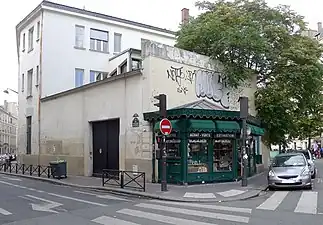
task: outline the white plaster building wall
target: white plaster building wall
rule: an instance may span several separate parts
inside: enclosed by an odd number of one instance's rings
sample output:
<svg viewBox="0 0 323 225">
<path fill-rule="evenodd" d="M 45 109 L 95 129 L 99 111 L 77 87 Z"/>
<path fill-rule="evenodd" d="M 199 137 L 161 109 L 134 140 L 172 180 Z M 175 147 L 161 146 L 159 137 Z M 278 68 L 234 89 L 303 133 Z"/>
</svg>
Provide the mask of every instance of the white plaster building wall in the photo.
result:
<svg viewBox="0 0 323 225">
<path fill-rule="evenodd" d="M 75 174 L 77 170 L 84 169 L 84 173 L 80 174 L 91 175 L 93 167 L 93 160 L 90 153 L 93 152 L 92 146 L 92 133 L 90 123 L 91 122 L 116 118 L 120 118 L 120 133 L 119 146 L 120 150 L 119 161 L 120 169 L 124 169 L 131 167 L 135 163 L 139 164 L 132 159 L 137 155 L 142 153 L 136 151 L 136 146 L 143 144 L 141 136 L 137 136 L 138 130 L 129 128 L 132 120 L 132 116 L 136 113 L 140 115 L 140 119 L 142 122 L 142 106 L 140 101 L 143 97 L 140 88 L 142 80 L 142 76 L 138 75 L 133 76 L 110 81 L 108 80 L 100 81 L 102 84 L 94 84 L 95 87 L 88 88 L 84 87 L 79 90 L 52 100 L 42 102 L 41 136 L 42 148 L 42 155 L 48 155 L 48 160 L 53 153 L 58 157 L 68 159 L 70 167 L 70 172 Z M 129 166 L 127 166 L 127 159 L 129 159 Z"/>
<path fill-rule="evenodd" d="M 88 18 L 69 13 L 69 14 L 45 10 L 44 14 L 43 55 L 43 82 L 42 97 L 44 97 L 70 89 L 75 87 L 74 75 L 76 68 L 84 69 L 84 84 L 89 83 L 90 77 L 90 70 L 109 72 L 109 60 L 114 54 L 114 32 L 122 34 L 121 50 L 132 48 L 140 49 L 141 45 L 141 38 L 152 39 L 166 44 L 174 45 L 175 39 L 173 35 L 168 34 L 137 27 L 114 22 L 105 21 L 98 18 Z M 109 32 L 109 54 L 105 53 L 90 51 L 90 29 L 93 28 Z M 75 49 L 75 25 L 80 25 L 85 27 L 84 40 L 84 46 L 85 50 Z"/>
<path fill-rule="evenodd" d="M 256 80 L 248 81 L 236 89 L 224 86 L 223 82 L 219 81 L 219 75 L 221 75 L 221 66 L 219 63 L 213 64 L 209 57 L 169 46 L 149 40 L 144 40 L 141 48 L 144 59 L 143 65 L 144 69 L 144 73 L 149 73 L 149 80 L 150 86 L 148 96 L 151 96 L 151 101 L 145 106 L 145 110 L 150 111 L 156 110 L 154 96 L 163 93 L 168 96 L 167 105 L 168 109 L 203 99 L 209 100 L 219 106 L 219 109 L 239 111 L 240 107 L 238 100 L 240 96 L 247 96 L 249 99 L 249 111 L 251 115 L 256 115 L 254 100 L 255 100 L 254 94 L 256 90 Z M 147 64 L 152 64 L 150 71 L 146 69 Z M 213 72 L 218 70 L 218 73 Z"/>
<path fill-rule="evenodd" d="M 37 24 L 40 20 L 41 23 L 41 15 L 42 14 L 38 13 L 33 20 L 28 23 L 22 30 L 18 35 L 20 36 L 19 53 L 19 63 L 18 86 L 18 102 L 19 106 L 18 111 L 18 121 L 19 119 L 18 132 L 17 142 L 18 148 L 18 154 L 25 154 L 27 145 L 26 142 L 26 116 L 32 116 L 32 135 L 31 148 L 32 154 L 38 154 L 38 106 L 39 86 L 36 85 L 36 70 L 37 66 L 40 66 L 40 45 L 41 41 L 37 39 Z M 27 74 L 30 69 L 33 69 L 32 97 L 27 98 Z M 33 42 L 33 50 L 29 52 L 28 49 L 28 30 L 32 27 L 34 27 Z M 23 35 L 25 32 L 25 49 L 23 52 Z M 24 74 L 24 82 L 22 79 L 22 74 Z M 41 36 L 41 30 L 40 33 Z"/>
</svg>

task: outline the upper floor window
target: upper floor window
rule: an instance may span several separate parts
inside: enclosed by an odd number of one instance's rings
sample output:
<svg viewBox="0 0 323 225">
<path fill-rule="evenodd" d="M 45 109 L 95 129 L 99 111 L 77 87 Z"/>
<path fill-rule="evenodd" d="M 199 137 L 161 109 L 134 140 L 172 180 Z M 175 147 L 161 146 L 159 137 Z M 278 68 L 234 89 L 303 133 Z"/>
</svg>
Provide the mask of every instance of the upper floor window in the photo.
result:
<svg viewBox="0 0 323 225">
<path fill-rule="evenodd" d="M 90 49 L 92 50 L 104 52 L 108 53 L 109 49 L 108 44 L 109 37 L 109 33 L 107 31 L 103 31 L 94 29 L 91 29 L 90 32 Z"/>
<path fill-rule="evenodd" d="M 114 33 L 114 52 L 117 53 L 121 52 L 121 44 L 122 34 L 116 33 Z"/>
<path fill-rule="evenodd" d="M 28 34 L 28 51 L 34 50 L 33 49 L 33 39 L 34 27 L 33 27 L 29 29 Z"/>
<path fill-rule="evenodd" d="M 90 74 L 90 80 L 91 84 L 93 82 L 102 80 L 108 77 L 108 73 L 106 72 L 92 71 L 91 69 Z"/>
<path fill-rule="evenodd" d="M 37 42 L 40 38 L 40 21 L 38 21 L 37 24 L 37 40 L 36 38 Z"/>
<path fill-rule="evenodd" d="M 21 87 L 21 91 L 24 92 L 25 81 L 24 80 L 25 76 L 24 78 L 24 74 L 22 74 Z"/>
<path fill-rule="evenodd" d="M 38 86 L 39 84 L 39 74 L 40 70 L 39 72 L 39 67 L 37 64 L 36 71 L 36 77 L 35 86 Z"/>
<path fill-rule="evenodd" d="M 24 32 L 22 39 L 22 51 L 25 51 L 25 34 Z"/>
<path fill-rule="evenodd" d="M 75 47 L 82 48 L 84 47 L 84 33 L 85 27 L 83 26 L 76 25 L 75 28 Z"/>
<path fill-rule="evenodd" d="M 33 77 L 32 79 L 33 75 L 33 69 L 30 69 L 27 73 L 27 97 L 30 96 L 32 96 L 32 86 L 33 88 L 32 83 Z"/>
<path fill-rule="evenodd" d="M 84 69 L 77 69 L 79 68 L 75 69 L 75 87 L 79 87 L 83 85 L 84 77 Z"/>
</svg>

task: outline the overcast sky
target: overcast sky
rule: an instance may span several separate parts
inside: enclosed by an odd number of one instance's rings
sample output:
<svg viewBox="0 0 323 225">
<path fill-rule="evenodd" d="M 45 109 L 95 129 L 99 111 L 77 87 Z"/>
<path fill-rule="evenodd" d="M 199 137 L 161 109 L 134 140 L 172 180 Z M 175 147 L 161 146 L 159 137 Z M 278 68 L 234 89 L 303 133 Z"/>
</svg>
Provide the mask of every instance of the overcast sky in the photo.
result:
<svg viewBox="0 0 323 225">
<path fill-rule="evenodd" d="M 81 8 L 85 7 L 86 9 L 131 20 L 169 29 L 177 30 L 181 15 L 180 10 L 185 7 L 190 9 L 190 14 L 194 16 L 198 14 L 198 10 L 194 6 L 195 0 L 107 0 L 51 0 L 55 2 Z M 2 30 L 0 37 L 0 42 L 2 46 L 0 54 L 0 63 L 1 67 L 0 80 L 0 104 L 2 104 L 3 100 L 14 101 L 18 98 L 15 93 L 5 94 L 2 91 L 8 87 L 17 90 L 18 85 L 17 81 L 18 65 L 16 47 L 15 26 L 20 21 L 39 4 L 42 0 L 16 0 L 12 1 L 8 1 L 0 6 L 0 23 Z M 273 6 L 281 4 L 291 5 L 293 9 L 303 15 L 312 29 L 316 29 L 318 22 L 323 20 L 323 1 L 317 0 L 267 0 L 268 3 Z"/>
</svg>

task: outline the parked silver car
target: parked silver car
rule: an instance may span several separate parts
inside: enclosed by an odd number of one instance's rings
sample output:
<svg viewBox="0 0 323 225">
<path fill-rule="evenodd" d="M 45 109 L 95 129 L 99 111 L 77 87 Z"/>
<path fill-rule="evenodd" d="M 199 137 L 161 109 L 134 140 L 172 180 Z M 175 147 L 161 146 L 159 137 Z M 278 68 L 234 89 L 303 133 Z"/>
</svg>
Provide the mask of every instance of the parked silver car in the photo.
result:
<svg viewBox="0 0 323 225">
<path fill-rule="evenodd" d="M 284 154 L 279 154 L 274 157 L 272 162 L 270 166 L 267 178 L 268 182 L 268 186 L 270 189 L 284 187 L 302 187 L 312 189 L 311 172 L 310 166 L 308 162 L 303 153 L 282 153 Z"/>
<path fill-rule="evenodd" d="M 303 153 L 308 162 L 310 166 L 311 174 L 311 178 L 314 179 L 315 179 L 316 175 L 316 166 L 314 162 L 314 158 L 310 151 L 306 150 L 298 150 L 297 152 Z"/>
</svg>

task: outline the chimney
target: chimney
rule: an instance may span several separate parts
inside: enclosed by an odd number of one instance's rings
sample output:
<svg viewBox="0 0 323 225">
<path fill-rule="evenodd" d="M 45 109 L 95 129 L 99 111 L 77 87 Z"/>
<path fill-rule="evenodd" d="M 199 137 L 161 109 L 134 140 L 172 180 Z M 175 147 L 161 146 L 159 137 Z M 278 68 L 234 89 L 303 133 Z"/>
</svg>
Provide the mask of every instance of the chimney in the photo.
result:
<svg viewBox="0 0 323 225">
<path fill-rule="evenodd" d="M 181 10 L 182 14 L 181 20 L 182 24 L 184 24 L 188 23 L 189 19 L 189 9 L 185 8 L 184 8 Z"/>
<path fill-rule="evenodd" d="M 318 31 L 317 30 L 319 38 L 323 37 L 323 31 L 322 26 L 322 22 L 319 22 L 317 23 Z"/>
<path fill-rule="evenodd" d="M 321 32 L 322 30 L 322 22 L 319 22 L 317 23 L 318 27 L 318 32 Z"/>
</svg>

